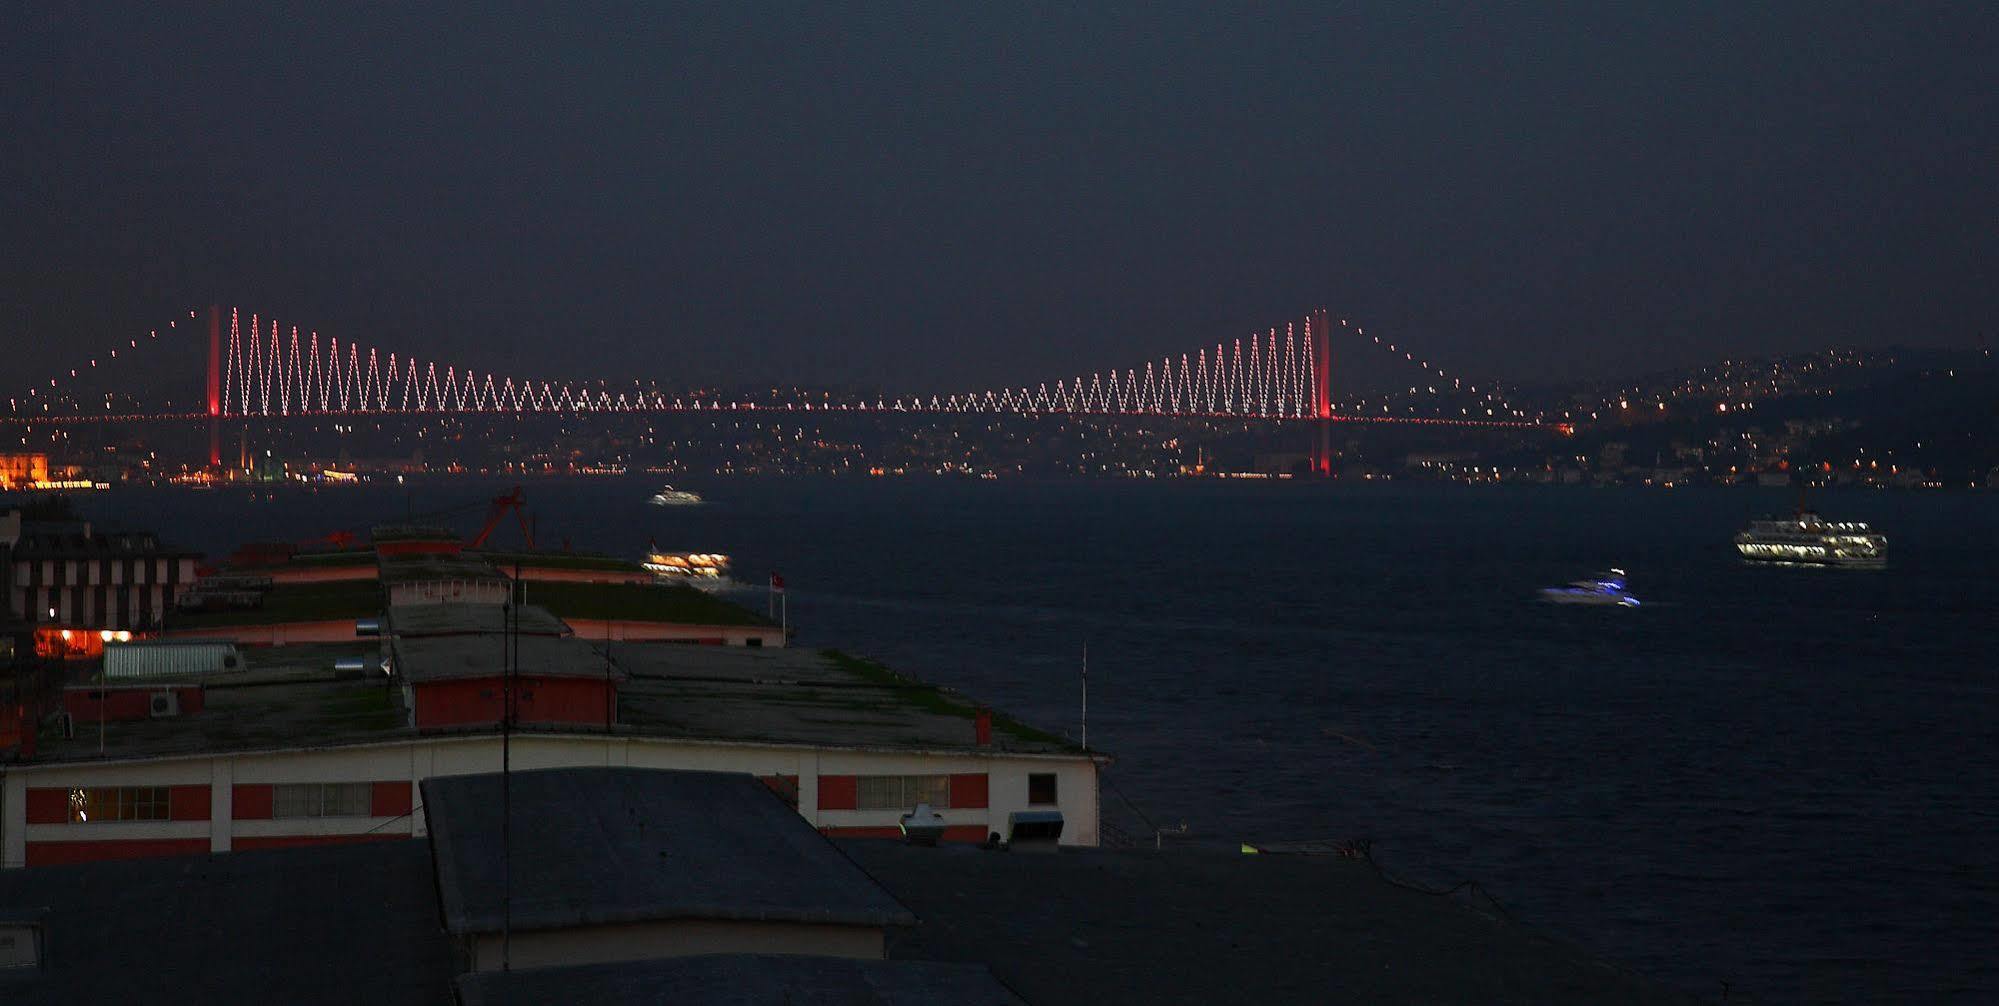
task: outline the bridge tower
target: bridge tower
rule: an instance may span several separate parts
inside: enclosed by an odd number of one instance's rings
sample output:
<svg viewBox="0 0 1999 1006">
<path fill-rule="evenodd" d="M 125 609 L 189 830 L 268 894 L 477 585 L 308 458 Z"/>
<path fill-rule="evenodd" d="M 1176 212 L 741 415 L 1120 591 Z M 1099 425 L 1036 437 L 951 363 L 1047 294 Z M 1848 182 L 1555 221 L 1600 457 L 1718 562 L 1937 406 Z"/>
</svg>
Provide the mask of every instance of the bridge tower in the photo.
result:
<svg viewBox="0 0 1999 1006">
<path fill-rule="evenodd" d="M 1331 477 L 1332 456 L 1331 451 L 1332 414 L 1330 396 L 1331 345 L 1329 312 L 1322 308 L 1308 316 L 1308 326 L 1313 358 L 1313 414 L 1316 427 L 1316 443 L 1312 459 L 1312 474 L 1324 478 Z"/>
<path fill-rule="evenodd" d="M 208 330 L 208 351 L 206 377 L 206 395 L 208 418 L 209 446 L 209 469 L 218 469 L 221 463 L 219 434 L 221 409 L 221 390 L 220 369 L 221 361 L 220 314 L 218 305 L 211 305 Z"/>
</svg>

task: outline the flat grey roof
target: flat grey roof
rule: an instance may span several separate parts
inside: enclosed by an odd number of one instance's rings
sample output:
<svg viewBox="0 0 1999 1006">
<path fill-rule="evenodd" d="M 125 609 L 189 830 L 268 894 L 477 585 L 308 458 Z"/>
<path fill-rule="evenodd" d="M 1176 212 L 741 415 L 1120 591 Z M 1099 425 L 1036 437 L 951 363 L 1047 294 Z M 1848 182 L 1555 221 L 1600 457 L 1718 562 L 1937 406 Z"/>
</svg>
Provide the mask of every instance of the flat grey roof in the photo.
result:
<svg viewBox="0 0 1999 1006">
<path fill-rule="evenodd" d="M 973 964 L 770 955 L 705 955 L 633 962 L 515 970 L 510 975 L 475 971 L 457 980 L 460 1006 L 500 1006 L 504 1003 L 533 1003 L 539 1006 L 705 1006 L 740 1006 L 747 1003 L 780 1003 L 797 1006 L 1024 1006 L 1024 1002 L 996 980 L 984 966 Z"/>
<path fill-rule="evenodd" d="M 785 743 L 962 750 L 990 753 L 1080 754 L 1080 749 L 1065 739 L 995 712 L 990 747 L 976 745 L 975 700 L 933 684 L 897 675 L 878 665 L 833 652 L 795 649 L 613 643 L 609 652 L 630 675 L 619 689 L 620 722 L 638 725 L 647 733 Z"/>
<path fill-rule="evenodd" d="M 890 958 L 983 961 L 997 978 L 1037 1006 L 1122 1002 L 1640 1004 L 1692 1004 L 1695 999 L 1461 902 L 1391 885 L 1365 861 L 1327 856 L 1255 855 L 1192 851 L 1064 849 L 1054 854 L 1009 853 L 946 845 L 925 849 L 885 840 L 845 840 L 836 844 L 925 920 L 923 926 L 890 934 Z"/>
<path fill-rule="evenodd" d="M 229 683 L 203 681 L 203 711 L 174 717 L 102 723 L 86 716 L 75 719 L 73 737 L 65 738 L 49 724 L 38 735 L 38 753 L 30 764 L 202 754 L 213 752 L 332 746 L 383 741 L 418 735 L 408 724 L 400 689 L 379 672 L 339 678 L 324 666 L 291 669 L 254 664 Z M 265 650 L 272 654 L 319 648 L 293 645 Z M 378 648 L 356 654 L 378 658 Z M 155 688 L 176 682 L 158 681 Z"/>
<path fill-rule="evenodd" d="M 1082 755 L 1073 743 L 995 713 L 991 747 L 976 745 L 973 700 L 932 684 L 892 675 L 884 668 L 829 652 L 789 649 L 616 642 L 608 645 L 620 701 L 614 736 L 894 750 L 960 751 L 973 754 Z M 417 737 L 399 689 L 376 670 L 385 645 L 393 648 L 412 683 L 500 675 L 502 636 L 488 635 L 357 639 L 351 642 L 242 648 L 245 670 L 203 680 L 205 706 L 199 714 L 106 724 L 101 756 L 114 759 L 387 742 Z M 604 645 L 572 637 L 521 636 L 522 674 L 603 678 Z M 86 761 L 101 757 L 97 721 L 77 719 L 74 738 L 63 739 L 52 719 L 44 723 L 34 763 Z M 335 659 L 361 656 L 370 670 L 346 677 L 332 671 Z M 599 733 L 601 725 L 523 726 L 526 732 Z"/>
<path fill-rule="evenodd" d="M 591 643 L 571 637 L 519 635 L 510 641 L 503 634 L 400 637 L 391 641 L 397 672 L 414 684 L 459 679 L 497 677 L 505 671 L 504 647 L 517 646 L 516 673 L 522 676 L 605 678 L 608 664 L 603 652 Z M 615 678 L 622 678 L 622 672 L 612 663 L 607 670 Z"/>
<path fill-rule="evenodd" d="M 613 658 L 634 677 L 723 681 L 766 684 L 856 684 L 856 677 L 817 650 L 792 647 L 743 647 L 684 645 L 613 644 Z"/>
<path fill-rule="evenodd" d="M 388 617 L 390 631 L 404 637 L 497 633 L 507 631 L 508 614 L 503 604 L 446 603 L 442 604 L 408 604 L 391 606 Z M 542 607 L 530 604 L 518 607 L 517 630 L 522 635 L 560 636 L 572 634 L 569 625 Z"/>
<path fill-rule="evenodd" d="M 520 929 L 552 929 L 668 919 L 755 920 L 882 927 L 914 924 L 908 911 L 768 789 L 749 775 L 622 768 L 529 770 L 512 774 L 512 925 Z M 484 775 L 427 778 L 421 784 L 446 928 L 454 934 L 498 932 L 503 924 L 502 776 Z"/>
<path fill-rule="evenodd" d="M 423 841 L 397 841 L 0 870 L 0 903 L 19 909 L 42 909 L 47 954 L 38 973 L 0 976 L 0 1001 L 13 1006 L 68 1006 L 79 1003 L 325 1004 L 387 1006 L 434 1006 L 450 1002 L 454 965 L 449 939 L 437 922 L 429 852 Z M 366 947 L 364 957 L 356 957 L 357 939 Z"/>
</svg>

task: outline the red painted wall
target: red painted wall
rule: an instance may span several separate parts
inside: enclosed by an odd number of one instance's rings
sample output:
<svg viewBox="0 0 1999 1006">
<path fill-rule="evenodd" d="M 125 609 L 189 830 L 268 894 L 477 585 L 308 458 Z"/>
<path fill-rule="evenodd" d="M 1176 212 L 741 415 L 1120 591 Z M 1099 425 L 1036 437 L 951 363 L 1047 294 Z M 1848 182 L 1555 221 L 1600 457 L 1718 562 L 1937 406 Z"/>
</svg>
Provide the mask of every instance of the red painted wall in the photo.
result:
<svg viewBox="0 0 1999 1006">
<path fill-rule="evenodd" d="M 26 824 L 61 824 L 69 822 L 69 789 L 54 787 L 35 787 L 27 789 L 24 804 Z"/>
<path fill-rule="evenodd" d="M 271 818 L 273 806 L 273 786 L 266 784 L 239 784 L 232 787 L 232 818 L 238 820 L 262 820 Z"/>
<path fill-rule="evenodd" d="M 360 834 L 338 835 L 301 835 L 285 836 L 235 837 L 232 841 L 232 850 L 236 851 L 321 845 L 352 844 L 375 841 L 410 839 L 410 832 L 406 829 L 400 832 L 390 830 Z"/>
<path fill-rule="evenodd" d="M 955 808 L 976 809 L 989 807 L 989 789 L 988 776 L 982 772 L 977 774 L 953 774 L 949 780 L 949 793 L 950 807 Z"/>
<path fill-rule="evenodd" d="M 818 810 L 857 810 L 858 800 L 857 777 L 849 775 L 821 775 L 818 781 Z"/>
<path fill-rule="evenodd" d="M 205 854 L 210 851 L 210 840 L 205 837 L 192 839 L 143 839 L 127 840 L 28 842 L 25 850 L 26 866 L 38 866 L 178 855 Z"/>
<path fill-rule="evenodd" d="M 519 697 L 516 708 L 519 722 L 544 724 L 561 723 L 602 727 L 615 694 L 614 685 L 599 678 L 516 678 Z M 497 725 L 502 715 L 502 678 L 496 677 L 427 683 L 415 686 L 415 721 L 419 730 L 470 725 Z"/>
<path fill-rule="evenodd" d="M 411 785 L 406 782 L 375 782 L 373 788 L 371 812 L 374 817 L 395 817 L 411 813 L 413 806 Z"/>
<path fill-rule="evenodd" d="M 169 793 L 170 819 L 176 821 L 205 821 L 211 818 L 210 786 L 206 785 L 170 786 Z"/>
<path fill-rule="evenodd" d="M 241 645 L 277 645 L 287 643 L 328 642 L 353 642 L 355 638 L 355 618 L 322 620 L 207 627 L 181 630 L 168 629 L 162 636 L 170 638 L 197 638 L 211 640 L 232 640 Z"/>
</svg>

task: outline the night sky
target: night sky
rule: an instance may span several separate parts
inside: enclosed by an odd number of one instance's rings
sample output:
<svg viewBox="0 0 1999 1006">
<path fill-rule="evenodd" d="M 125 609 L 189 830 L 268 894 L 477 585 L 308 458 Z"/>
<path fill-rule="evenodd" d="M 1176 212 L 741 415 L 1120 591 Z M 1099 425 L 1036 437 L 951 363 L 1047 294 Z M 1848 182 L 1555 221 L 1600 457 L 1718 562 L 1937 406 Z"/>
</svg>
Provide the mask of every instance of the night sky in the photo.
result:
<svg viewBox="0 0 1999 1006">
<path fill-rule="evenodd" d="M 957 390 L 1140 364 L 1329 306 L 1462 372 L 1512 379 L 1605 374 L 1830 345 L 1979 344 L 1999 303 L 1999 4 L 1815 3 L 1532 4 L 1511 12 L 1411 12 L 1402 4 L 1217 12 L 1205 4 L 968 12 L 946 3 L 855 15 L 844 5 L 713 4 L 674 12 L 603 8 L 488 14 L 289 4 L 105 12 L 101 5 L 11 4 L 0 24 L 0 346 L 22 381 L 215 300 L 327 333 L 516 374 L 862 383 L 895 392 Z"/>
</svg>

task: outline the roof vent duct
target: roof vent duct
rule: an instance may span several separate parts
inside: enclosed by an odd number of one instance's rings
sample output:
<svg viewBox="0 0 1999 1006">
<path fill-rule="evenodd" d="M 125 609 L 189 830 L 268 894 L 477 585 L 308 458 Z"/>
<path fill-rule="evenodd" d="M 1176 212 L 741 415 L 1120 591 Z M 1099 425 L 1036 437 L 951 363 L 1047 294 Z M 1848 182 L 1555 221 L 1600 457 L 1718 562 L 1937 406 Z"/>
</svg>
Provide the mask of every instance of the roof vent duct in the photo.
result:
<svg viewBox="0 0 1999 1006">
<path fill-rule="evenodd" d="M 1063 815 L 1057 810 L 1014 811 L 1008 815 L 1008 828 L 1007 849 L 1015 851 L 1056 851 L 1064 826 Z"/>
<path fill-rule="evenodd" d="M 900 818 L 901 830 L 908 844 L 915 846 L 935 847 L 947 828 L 944 818 L 927 803 L 920 803 L 909 813 Z"/>
</svg>

